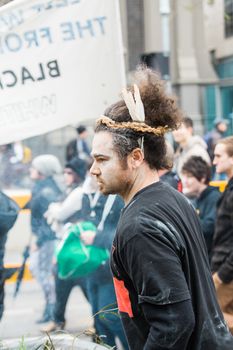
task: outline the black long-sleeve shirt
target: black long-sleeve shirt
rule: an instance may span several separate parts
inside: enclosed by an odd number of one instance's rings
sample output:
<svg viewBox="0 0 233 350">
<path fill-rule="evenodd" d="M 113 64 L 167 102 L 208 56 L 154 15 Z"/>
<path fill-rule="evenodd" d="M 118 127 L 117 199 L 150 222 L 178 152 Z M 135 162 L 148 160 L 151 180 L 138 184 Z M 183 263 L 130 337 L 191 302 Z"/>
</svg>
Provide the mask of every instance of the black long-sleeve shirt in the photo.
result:
<svg viewBox="0 0 233 350">
<path fill-rule="evenodd" d="M 131 350 L 156 350 L 160 349 L 185 350 L 220 350 L 233 348 L 233 339 L 227 328 L 217 302 L 200 223 L 193 207 L 184 196 L 162 182 L 158 182 L 140 190 L 123 210 L 113 244 L 111 263 L 119 309 Z"/>
</svg>

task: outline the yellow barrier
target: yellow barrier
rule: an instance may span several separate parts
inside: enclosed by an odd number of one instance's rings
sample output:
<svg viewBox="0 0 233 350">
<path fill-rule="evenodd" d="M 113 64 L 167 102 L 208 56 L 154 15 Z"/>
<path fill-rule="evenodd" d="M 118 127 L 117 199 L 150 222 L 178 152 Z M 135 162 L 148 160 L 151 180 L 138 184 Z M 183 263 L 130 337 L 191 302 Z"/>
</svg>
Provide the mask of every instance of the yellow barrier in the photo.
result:
<svg viewBox="0 0 233 350">
<path fill-rule="evenodd" d="M 24 207 L 31 198 L 31 192 L 30 190 L 26 190 L 8 189 L 9 190 L 4 190 L 4 193 L 13 199 L 18 204 L 20 208 L 24 208 Z M 24 273 L 23 280 L 31 280 L 34 278 L 31 274 L 27 262 L 25 265 L 25 269 Z M 10 278 L 5 281 L 8 283 L 15 283 L 17 279 L 18 272 L 16 271 Z M 22 265 L 19 263 L 9 263 L 4 266 L 7 268 L 18 268 Z M 29 209 L 22 209 L 23 213 L 29 212 Z"/>
<path fill-rule="evenodd" d="M 209 184 L 212 186 L 218 187 L 220 192 L 224 192 L 225 188 L 227 184 L 227 181 L 223 180 L 219 181 L 211 181 Z"/>
<path fill-rule="evenodd" d="M 9 196 L 16 201 L 20 208 L 23 208 L 27 202 L 31 199 L 31 192 L 28 190 L 6 190 L 5 193 Z M 211 180 L 210 185 L 215 186 L 219 188 L 220 192 L 224 192 L 227 182 L 228 181 L 212 181 Z M 31 274 L 29 269 L 28 264 L 26 264 L 23 279 L 26 280 L 31 280 L 34 278 Z M 6 281 L 12 283 L 16 281 L 17 277 L 17 272 L 15 272 L 11 278 Z M 20 264 L 6 264 L 5 267 L 16 267 L 16 268 L 20 267 Z M 23 211 L 27 211 L 27 208 L 26 210 Z"/>
<path fill-rule="evenodd" d="M 4 190 L 4 193 L 13 199 L 18 204 L 20 208 L 24 208 L 24 207 L 31 198 L 31 191 L 29 190 L 23 190 L 11 189 L 7 189 L 9 190 Z"/>
<path fill-rule="evenodd" d="M 33 277 L 30 271 L 27 262 L 25 265 L 24 275 L 23 276 L 23 280 L 32 280 L 33 278 Z M 16 271 L 10 278 L 5 281 L 8 283 L 15 283 L 17 279 L 18 273 L 18 271 Z M 20 264 L 15 264 L 11 263 L 3 265 L 6 268 L 19 268 L 20 266 Z"/>
</svg>

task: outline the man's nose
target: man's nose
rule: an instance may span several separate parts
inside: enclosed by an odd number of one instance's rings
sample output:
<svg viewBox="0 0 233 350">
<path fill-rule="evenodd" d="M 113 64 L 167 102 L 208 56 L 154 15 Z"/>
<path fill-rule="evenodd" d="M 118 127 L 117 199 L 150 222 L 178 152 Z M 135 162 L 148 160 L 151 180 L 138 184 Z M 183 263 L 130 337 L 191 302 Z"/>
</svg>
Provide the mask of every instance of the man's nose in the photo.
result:
<svg viewBox="0 0 233 350">
<path fill-rule="evenodd" d="M 96 161 L 94 161 L 90 169 L 90 173 L 93 175 L 98 175 L 99 174 L 99 170 L 96 165 L 95 162 Z"/>
<path fill-rule="evenodd" d="M 94 175 L 94 161 L 90 169 L 90 173 L 93 175 Z"/>
</svg>

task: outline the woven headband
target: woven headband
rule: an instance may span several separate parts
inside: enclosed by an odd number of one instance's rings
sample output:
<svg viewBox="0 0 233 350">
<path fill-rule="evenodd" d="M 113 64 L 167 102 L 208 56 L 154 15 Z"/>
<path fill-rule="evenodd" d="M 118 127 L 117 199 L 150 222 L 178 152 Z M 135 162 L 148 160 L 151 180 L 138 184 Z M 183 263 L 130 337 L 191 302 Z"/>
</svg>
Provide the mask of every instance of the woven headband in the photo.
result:
<svg viewBox="0 0 233 350">
<path fill-rule="evenodd" d="M 167 132 L 171 131 L 172 129 L 167 126 L 161 127 L 163 126 L 156 127 L 152 127 L 142 122 L 133 121 L 131 122 L 116 122 L 110 118 L 105 116 L 103 116 L 97 120 L 96 123 L 97 126 L 101 124 L 103 124 L 112 129 L 129 129 L 133 130 L 137 132 L 145 133 L 149 133 L 153 134 L 157 136 L 162 136 Z"/>
<path fill-rule="evenodd" d="M 145 133 L 149 133 L 153 134 L 157 136 L 163 136 L 167 132 L 173 130 L 167 126 L 151 127 L 145 123 L 145 114 L 143 105 L 138 87 L 135 83 L 134 85 L 134 95 L 132 92 L 128 91 L 124 88 L 122 91 L 122 95 L 128 109 L 130 115 L 132 119 L 132 122 L 116 122 L 109 117 L 103 116 L 96 121 L 96 125 L 104 124 L 105 125 L 112 129 L 129 129 L 133 130 L 137 132 Z"/>
</svg>

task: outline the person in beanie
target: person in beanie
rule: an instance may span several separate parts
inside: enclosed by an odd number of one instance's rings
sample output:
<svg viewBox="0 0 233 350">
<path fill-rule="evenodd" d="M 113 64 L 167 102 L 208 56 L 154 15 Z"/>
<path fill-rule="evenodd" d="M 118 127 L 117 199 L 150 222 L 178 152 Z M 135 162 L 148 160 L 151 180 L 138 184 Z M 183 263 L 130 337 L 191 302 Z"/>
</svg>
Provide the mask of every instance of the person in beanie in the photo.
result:
<svg viewBox="0 0 233 350">
<path fill-rule="evenodd" d="M 69 180 L 72 184 L 71 189 L 72 187 L 74 188 L 78 185 L 80 185 L 85 179 L 87 170 L 87 166 L 86 162 L 78 157 L 75 157 L 73 158 L 65 164 L 64 173 L 66 180 L 67 187 L 70 188 L 69 184 Z M 69 177 L 65 176 L 67 175 L 72 175 Z M 69 178 L 70 180 L 67 179 Z"/>
<path fill-rule="evenodd" d="M 65 164 L 64 175 L 65 183 L 67 187 L 65 200 L 59 202 L 51 203 L 45 215 L 48 223 L 55 230 L 57 238 L 61 238 L 66 232 L 70 224 L 75 223 L 81 219 L 80 211 L 82 207 L 83 193 L 83 183 L 86 177 L 87 167 L 85 161 L 77 157 L 75 157 Z M 57 268 L 56 265 L 54 269 L 55 275 L 55 283 L 56 301 L 54 307 L 52 321 L 41 329 L 42 332 L 49 332 L 64 329 L 65 325 L 65 312 L 68 299 L 71 292 L 74 286 L 79 285 L 85 294 L 85 284 L 83 279 L 60 279 L 57 272 Z"/>
<path fill-rule="evenodd" d="M 52 270 L 53 265 L 52 262 L 55 246 L 55 233 L 48 224 L 44 215 L 47 210 L 50 203 L 56 201 L 58 201 L 62 193 L 58 177 L 63 170 L 57 157 L 49 154 L 45 155 L 41 155 L 33 159 L 30 171 L 30 176 L 34 183 L 32 190 L 32 196 L 29 205 L 31 212 L 31 227 L 32 233 L 35 239 L 31 246 L 30 261 L 30 270 L 41 286 L 44 294 L 45 302 L 45 308 L 42 317 L 36 322 L 41 323 L 46 322 L 50 320 L 52 316 L 53 308 L 55 301 L 55 287 L 54 278 Z"/>
<path fill-rule="evenodd" d="M 137 84 L 122 90 L 123 99 L 111 105 L 97 122 L 92 150 L 94 162 L 90 171 L 96 177 L 100 191 L 104 194 L 120 194 L 126 203 L 121 213 L 111 251 L 111 264 L 119 310 L 130 348 L 134 350 L 218 350 L 233 349 L 233 339 L 225 322 L 217 301 L 203 236 L 199 220 L 193 207 L 181 193 L 159 180 L 158 169 L 166 168 L 166 158 L 165 133 L 179 127 L 182 116 L 174 98 L 166 94 L 163 84 L 151 69 L 142 68 L 137 71 Z"/>
<path fill-rule="evenodd" d="M 79 218 L 76 213 L 81 209 L 83 192 L 82 185 L 86 177 L 87 166 L 85 161 L 76 157 L 70 161 L 65 164 L 64 172 L 64 179 L 66 187 L 66 191 L 65 196 L 62 201 L 53 203 L 50 204 L 45 214 L 48 223 L 54 230 L 59 237 L 63 235 L 64 231 L 64 225 L 68 222 L 76 222 Z"/>
</svg>

